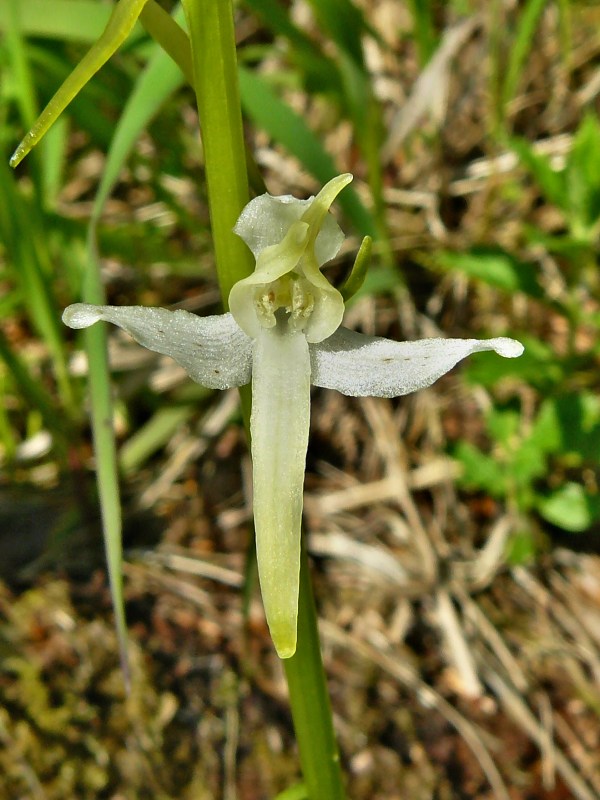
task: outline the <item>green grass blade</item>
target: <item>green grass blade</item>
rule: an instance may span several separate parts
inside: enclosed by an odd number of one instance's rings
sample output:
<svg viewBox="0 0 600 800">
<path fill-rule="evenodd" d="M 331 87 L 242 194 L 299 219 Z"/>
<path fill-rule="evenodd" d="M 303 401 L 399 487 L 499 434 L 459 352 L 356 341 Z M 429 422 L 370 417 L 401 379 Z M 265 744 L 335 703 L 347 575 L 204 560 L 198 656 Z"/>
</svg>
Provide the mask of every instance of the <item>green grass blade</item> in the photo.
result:
<svg viewBox="0 0 600 800">
<path fill-rule="evenodd" d="M 89 364 L 92 420 L 97 466 L 98 485 L 109 577 L 122 663 L 126 682 L 130 682 L 127 662 L 127 635 L 122 580 L 122 567 L 121 520 L 117 454 L 112 421 L 113 417 L 110 384 L 110 374 L 106 346 L 106 332 L 103 326 L 96 326 L 84 332 Z M 95 200 L 87 237 L 88 265 L 83 286 L 83 301 L 91 303 L 105 303 L 97 251 L 96 230 L 103 208 L 134 145 L 142 131 L 159 110 L 162 104 L 184 81 L 184 77 L 177 66 L 164 51 L 156 48 L 156 52 L 139 78 L 119 120 L 107 158 L 101 182 Z"/>
<path fill-rule="evenodd" d="M 140 17 L 140 22 L 151 36 L 179 67 L 190 86 L 194 86 L 193 71 L 190 44 L 188 36 L 178 23 L 177 19 L 183 20 L 183 14 L 178 14 L 176 20 L 172 17 L 154 0 L 149 0 L 142 10 Z"/>
<path fill-rule="evenodd" d="M 16 100 L 24 127 L 29 128 L 35 121 L 37 114 L 35 83 L 32 78 L 27 49 L 23 38 L 24 34 L 21 21 L 22 7 L 16 0 L 9 0 L 5 8 L 6 24 L 5 35 L 10 61 L 12 82 L 16 92 Z M 31 172 L 36 181 L 38 192 L 48 206 L 53 205 L 61 183 L 61 177 L 66 145 L 66 125 L 64 121 L 43 143 L 43 151 L 40 158 L 35 163 Z"/>
<path fill-rule="evenodd" d="M 9 262 L 13 268 L 14 279 L 21 291 L 21 295 L 31 323 L 45 342 L 51 357 L 61 399 L 67 411 L 73 409 L 72 388 L 67 368 L 63 331 L 56 315 L 56 304 L 50 284 L 52 274 L 50 260 L 39 210 L 21 196 L 15 184 L 14 178 L 3 161 L 0 165 L 0 195 L 3 199 L 0 205 L 0 239 L 4 242 Z"/>
<path fill-rule="evenodd" d="M 156 115 L 167 98 L 183 85 L 185 78 L 179 67 L 166 52 L 157 48 L 155 53 L 137 82 L 135 87 L 124 108 L 115 130 L 104 168 L 101 181 L 95 199 L 92 214 L 92 226 L 94 233 L 105 203 L 117 180 L 120 172 L 140 135 L 152 118 Z"/>
<path fill-rule="evenodd" d="M 64 424 L 54 407 L 52 400 L 42 387 L 40 383 L 33 378 L 28 368 L 7 341 L 3 333 L 0 329 L 0 357 L 6 365 L 27 404 L 32 408 L 39 411 L 46 426 L 53 434 L 56 442 L 60 443 L 64 433 Z"/>
<path fill-rule="evenodd" d="M 310 5 L 321 28 L 326 31 L 332 40 L 353 59 L 356 64 L 364 67 L 364 61 L 362 45 L 362 36 L 370 30 L 361 11 L 349 0 L 309 0 Z"/>
<path fill-rule="evenodd" d="M 12 79 L 16 90 L 16 100 L 23 122 L 28 125 L 32 124 L 36 116 L 35 94 L 23 43 L 19 14 L 19 6 L 17 0 L 7 0 L 5 11 L 6 18 L 5 39 L 10 56 Z"/>
<path fill-rule="evenodd" d="M 419 62 L 423 68 L 432 56 L 438 44 L 434 21 L 434 14 L 433 3 L 429 0 L 410 0 L 409 4 L 413 20 L 413 34 L 419 55 Z"/>
<path fill-rule="evenodd" d="M 260 17 L 262 22 L 276 35 L 283 37 L 289 42 L 289 56 L 303 74 L 309 91 L 326 92 L 338 97 L 343 94 L 343 88 L 337 64 L 330 58 L 319 51 L 317 46 L 306 33 L 294 25 L 287 10 L 283 8 L 277 0 L 246 0 L 246 4 Z"/>
<path fill-rule="evenodd" d="M 301 783 L 288 788 L 276 796 L 275 800 L 310 800 L 307 788 L 305 784 Z"/>
<path fill-rule="evenodd" d="M 304 120 L 279 98 L 264 79 L 244 68 L 240 67 L 239 74 L 242 104 L 245 111 L 255 124 L 262 128 L 277 141 L 284 145 L 320 183 L 324 184 L 338 173 L 334 160 L 324 148 L 320 140 L 307 125 Z M 377 233 L 373 218 L 350 186 L 339 198 L 339 203 L 357 229 L 375 237 Z"/>
<path fill-rule="evenodd" d="M 129 475 L 134 473 L 146 462 L 149 457 L 170 440 L 172 436 L 194 413 L 194 408 L 190 405 L 181 406 L 175 405 L 160 409 L 153 415 L 149 421 L 135 432 L 122 447 L 119 454 L 119 463 L 124 474 Z"/>
<path fill-rule="evenodd" d="M 515 97 L 523 71 L 523 66 L 533 44 L 535 34 L 539 19 L 547 3 L 547 0 L 528 0 L 521 12 L 515 37 L 509 55 L 502 92 L 502 98 L 504 106 Z"/>
<path fill-rule="evenodd" d="M 147 0 L 120 0 L 114 9 L 104 31 L 98 40 L 70 74 L 42 112 L 35 123 L 17 147 L 10 160 L 10 165 L 15 168 L 32 148 L 36 145 L 67 106 L 89 80 L 106 62 L 125 40 L 133 28 L 142 9 Z"/>
<path fill-rule="evenodd" d="M 46 208 L 55 208 L 57 197 L 63 185 L 63 171 L 66 160 L 68 142 L 69 124 L 67 118 L 61 117 L 47 134 L 42 145 L 44 149 L 41 164 L 42 197 Z"/>
<path fill-rule="evenodd" d="M 122 579 L 122 552 L 121 537 L 122 525 L 116 447 L 113 425 L 113 412 L 107 352 L 107 338 L 104 326 L 96 326 L 84 332 L 84 342 L 89 364 L 89 380 L 91 404 L 91 422 L 93 434 L 98 491 L 110 586 L 122 667 L 126 686 L 130 686 L 130 675 L 127 654 L 127 636 Z M 84 294 L 85 301 L 99 302 L 98 298 L 103 290 L 91 279 Z M 90 266 L 89 273 L 95 268 Z"/>
</svg>

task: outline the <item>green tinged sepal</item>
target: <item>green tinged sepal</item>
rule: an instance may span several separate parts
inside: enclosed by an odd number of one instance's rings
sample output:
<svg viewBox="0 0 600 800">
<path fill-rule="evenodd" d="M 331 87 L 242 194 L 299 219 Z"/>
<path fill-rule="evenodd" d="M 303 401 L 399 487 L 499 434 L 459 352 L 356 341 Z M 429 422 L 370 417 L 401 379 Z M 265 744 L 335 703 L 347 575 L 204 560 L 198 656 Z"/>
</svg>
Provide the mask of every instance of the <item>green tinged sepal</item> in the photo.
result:
<svg viewBox="0 0 600 800">
<path fill-rule="evenodd" d="M 276 650 L 281 658 L 291 657 L 295 653 L 298 605 L 303 489 L 310 416 L 310 359 L 308 343 L 303 335 L 290 330 L 280 321 L 274 329 L 262 329 L 254 344 L 252 376 L 252 404 L 251 427 L 253 477 L 253 501 L 258 569 L 265 614 Z"/>
</svg>

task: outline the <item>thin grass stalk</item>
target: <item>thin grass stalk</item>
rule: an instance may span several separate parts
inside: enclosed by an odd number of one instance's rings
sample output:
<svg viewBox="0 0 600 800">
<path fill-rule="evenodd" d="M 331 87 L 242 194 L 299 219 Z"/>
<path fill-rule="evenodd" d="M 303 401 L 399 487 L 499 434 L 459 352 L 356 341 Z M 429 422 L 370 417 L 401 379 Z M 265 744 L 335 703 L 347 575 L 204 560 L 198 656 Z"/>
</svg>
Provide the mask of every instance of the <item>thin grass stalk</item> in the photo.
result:
<svg viewBox="0 0 600 800">
<path fill-rule="evenodd" d="M 223 0 L 183 0 L 192 46 L 194 79 L 201 125 L 213 239 L 220 287 L 225 308 L 231 287 L 239 280 L 252 272 L 254 264 L 250 253 L 241 240 L 233 234 L 232 229 L 242 209 L 249 199 L 238 82 L 232 4 Z M 301 758 L 301 762 L 310 800 L 341 800 L 344 796 L 325 678 L 322 665 L 316 616 L 305 556 L 301 572 L 298 641 L 297 654 L 286 663 L 292 711 Z M 245 421 L 250 420 L 251 394 L 248 387 L 241 397 Z"/>
<path fill-rule="evenodd" d="M 309 800 L 344 800 L 345 796 L 336 741 L 332 723 L 332 714 L 321 654 L 316 611 L 306 549 L 303 545 L 301 554 L 300 594 L 298 614 L 298 640 L 295 656 L 283 661 L 289 692 L 293 720 L 297 738 L 303 774 Z"/>
<path fill-rule="evenodd" d="M 254 265 L 252 255 L 242 240 L 232 232 L 240 212 L 249 200 L 249 193 L 240 103 L 232 5 L 226 0 L 184 0 L 183 4 L 191 40 L 194 81 L 201 127 L 211 224 L 219 283 L 224 307 L 227 308 L 228 296 L 233 285 L 253 271 Z"/>
</svg>

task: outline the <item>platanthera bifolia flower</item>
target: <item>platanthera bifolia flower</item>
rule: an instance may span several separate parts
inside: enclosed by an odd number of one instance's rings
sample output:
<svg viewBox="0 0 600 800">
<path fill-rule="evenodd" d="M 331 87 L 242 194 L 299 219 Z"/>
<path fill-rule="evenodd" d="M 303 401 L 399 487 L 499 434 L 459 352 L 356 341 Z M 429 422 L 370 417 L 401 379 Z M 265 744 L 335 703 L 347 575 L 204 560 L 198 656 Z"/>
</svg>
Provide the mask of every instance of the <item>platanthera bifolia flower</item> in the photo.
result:
<svg viewBox="0 0 600 800">
<path fill-rule="evenodd" d="M 210 388 L 226 389 L 252 382 L 251 448 L 253 467 L 254 511 L 259 576 L 267 621 L 279 657 L 291 657 L 295 652 L 298 603 L 303 486 L 310 418 L 310 385 L 334 389 L 351 396 L 396 397 L 427 387 L 469 354 L 490 349 L 509 359 L 521 355 L 523 346 L 509 337 L 484 340 L 436 339 L 401 342 L 359 334 L 341 326 L 344 309 L 343 298 L 319 270 L 336 255 L 345 237 L 328 210 L 339 192 L 353 179 L 348 173 L 331 180 L 314 199 L 299 200 L 290 196 L 276 197 L 266 194 L 252 200 L 244 209 L 234 229 L 256 256 L 255 273 L 234 285 L 229 298 L 230 313 L 202 318 L 183 310 L 171 311 L 159 308 L 70 305 L 62 317 L 71 328 L 85 328 L 102 319 L 123 328 L 145 347 L 175 359 L 194 380 Z"/>
</svg>

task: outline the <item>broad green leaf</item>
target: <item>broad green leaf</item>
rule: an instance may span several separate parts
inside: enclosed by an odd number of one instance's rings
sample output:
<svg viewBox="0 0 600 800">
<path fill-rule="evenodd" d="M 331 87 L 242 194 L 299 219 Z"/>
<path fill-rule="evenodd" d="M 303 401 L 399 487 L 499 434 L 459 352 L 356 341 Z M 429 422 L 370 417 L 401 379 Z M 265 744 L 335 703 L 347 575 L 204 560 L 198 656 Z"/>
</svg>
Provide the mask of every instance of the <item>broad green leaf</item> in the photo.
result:
<svg viewBox="0 0 600 800">
<path fill-rule="evenodd" d="M 500 443 L 508 448 L 518 435 L 520 424 L 520 415 L 517 411 L 510 409 L 496 409 L 492 409 L 487 418 L 487 429 L 496 443 Z"/>
<path fill-rule="evenodd" d="M 510 478 L 523 502 L 529 505 L 531 501 L 531 486 L 533 481 L 546 475 L 547 470 L 546 455 L 544 449 L 539 446 L 538 442 L 530 438 L 526 438 L 515 445 L 510 456 Z"/>
<path fill-rule="evenodd" d="M 531 435 L 547 453 L 561 454 L 573 462 L 579 464 L 584 460 L 597 461 L 600 454 L 600 401 L 596 395 L 589 392 L 579 392 L 549 398 L 544 401 L 536 418 Z"/>
<path fill-rule="evenodd" d="M 543 518 L 555 525 L 573 533 L 578 533 L 586 530 L 596 521 L 600 518 L 600 496 L 588 494 L 580 483 L 569 482 L 545 498 L 538 501 L 538 509 Z"/>
</svg>

